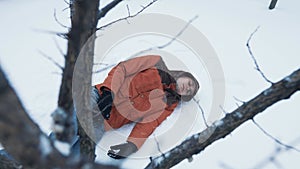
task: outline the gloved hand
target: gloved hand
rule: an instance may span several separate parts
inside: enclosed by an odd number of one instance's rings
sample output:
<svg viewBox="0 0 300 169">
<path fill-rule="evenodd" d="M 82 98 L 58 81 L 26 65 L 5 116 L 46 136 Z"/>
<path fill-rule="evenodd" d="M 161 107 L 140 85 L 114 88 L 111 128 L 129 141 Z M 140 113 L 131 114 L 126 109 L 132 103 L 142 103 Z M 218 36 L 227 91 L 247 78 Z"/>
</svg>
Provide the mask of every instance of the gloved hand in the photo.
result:
<svg viewBox="0 0 300 169">
<path fill-rule="evenodd" d="M 110 116 L 111 108 L 112 110 L 113 98 L 113 93 L 110 89 L 103 87 L 101 88 L 100 89 L 102 93 L 98 95 L 100 95 L 100 97 L 98 103 L 97 102 L 100 111 L 102 115 L 104 118 L 104 119 L 108 120 Z"/>
<path fill-rule="evenodd" d="M 135 144 L 131 142 L 126 142 L 128 143 L 118 144 L 120 145 L 115 145 L 110 147 L 110 150 L 109 150 L 107 155 L 115 159 L 122 159 L 127 157 L 133 153 L 135 153 L 137 150 L 137 148 Z"/>
</svg>

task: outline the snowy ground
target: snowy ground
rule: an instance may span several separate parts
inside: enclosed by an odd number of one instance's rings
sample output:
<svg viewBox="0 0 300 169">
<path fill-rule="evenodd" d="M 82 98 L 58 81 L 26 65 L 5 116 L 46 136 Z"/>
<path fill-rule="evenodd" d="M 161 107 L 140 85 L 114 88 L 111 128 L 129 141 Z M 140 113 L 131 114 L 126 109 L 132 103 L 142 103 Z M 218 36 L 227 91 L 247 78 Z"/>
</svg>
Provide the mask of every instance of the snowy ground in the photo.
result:
<svg viewBox="0 0 300 169">
<path fill-rule="evenodd" d="M 248 0 L 209 1 L 199 0 L 182 1 L 178 0 L 160 0 L 145 12 L 167 14 L 188 21 L 196 15 L 199 17 L 191 24 L 204 34 L 216 51 L 224 71 L 226 86 L 226 98 L 224 109 L 229 112 L 237 107 L 235 97 L 247 101 L 269 86 L 254 69 L 254 65 L 247 51 L 246 42 L 250 34 L 259 26 L 261 26 L 251 41 L 251 46 L 259 64 L 266 76 L 273 81 L 277 81 L 300 67 L 299 49 L 300 39 L 300 24 L 299 19 L 300 13 L 297 8 L 300 2 L 295 0 L 283 1 L 279 0 L 276 9 L 272 11 L 267 10 L 270 1 Z M 50 114 L 56 107 L 61 75 L 61 70 L 42 56 L 39 51 L 45 53 L 63 65 L 63 58 L 56 46 L 56 42 L 65 54 L 66 48 L 66 42 L 51 34 L 43 33 L 48 31 L 63 32 L 68 31 L 55 22 L 53 15 L 54 8 L 56 10 L 58 19 L 65 25 L 69 25 L 68 10 L 61 11 L 68 6 L 62 1 L 41 1 L 33 0 L 29 1 L 3 0 L 0 3 L 0 12 L 1 28 L 0 62 L 31 116 L 40 126 L 45 133 L 49 133 L 51 129 L 50 124 Z M 271 139 L 266 136 L 251 122 L 247 122 L 227 137 L 213 144 L 200 154 L 195 156 L 193 162 L 189 163 L 186 160 L 173 168 L 200 168 L 219 169 L 228 167 L 235 168 L 254 168 L 273 153 L 278 145 Z M 298 133 L 300 127 L 298 123 L 299 117 L 299 108 L 300 96 L 298 92 L 289 100 L 278 103 L 268 109 L 262 114 L 254 118 L 261 126 L 275 137 L 289 144 L 299 137 Z M 299 167 L 300 153 L 291 150 L 280 154 L 276 158 L 283 168 L 295 169 Z M 134 158 L 126 161 L 118 161 L 125 168 L 141 168 L 150 161 L 144 158 Z M 104 24 L 114 19 L 127 14 L 127 7 L 120 5 L 99 24 Z M 99 147 L 97 160 L 109 163 L 117 163 L 105 155 L 105 151 Z M 201 117 L 197 116 L 195 124 L 187 135 L 197 132 L 204 126 Z M 148 1 L 143 0 L 140 4 L 133 1 L 125 1 L 133 12 Z M 262 169 L 273 169 L 277 168 L 274 164 L 269 163 Z M 183 105 L 182 108 L 193 108 L 192 102 L 190 105 Z M 127 126 L 124 133 L 126 135 L 132 126 Z M 172 121 L 173 116 L 164 126 L 167 127 Z M 293 145 L 300 148 L 300 141 Z M 102 5 L 108 1 L 101 1 Z M 114 133 L 108 133 L 107 137 Z M 204 105 L 210 103 L 205 101 Z"/>
</svg>

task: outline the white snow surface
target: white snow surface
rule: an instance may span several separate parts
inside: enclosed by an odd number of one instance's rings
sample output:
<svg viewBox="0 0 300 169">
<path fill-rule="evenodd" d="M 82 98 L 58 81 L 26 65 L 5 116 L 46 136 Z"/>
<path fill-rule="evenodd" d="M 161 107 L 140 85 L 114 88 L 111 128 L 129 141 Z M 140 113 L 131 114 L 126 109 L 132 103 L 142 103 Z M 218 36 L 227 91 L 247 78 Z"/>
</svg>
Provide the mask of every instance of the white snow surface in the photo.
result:
<svg viewBox="0 0 300 169">
<path fill-rule="evenodd" d="M 160 0 L 144 12 L 146 13 L 159 13 L 171 15 L 187 21 L 198 14 L 198 19 L 191 24 L 204 34 L 214 48 L 219 58 L 224 72 L 226 87 L 226 100 L 223 108 L 229 113 L 240 104 L 234 97 L 244 101 L 249 100 L 270 86 L 254 68 L 255 66 L 246 47 L 246 42 L 252 32 L 259 26 L 260 27 L 251 40 L 250 45 L 260 67 L 269 80 L 275 82 L 285 77 L 300 67 L 299 47 L 300 41 L 299 1 L 295 0 L 279 1 L 274 11 L 268 10 L 269 1 L 253 0 L 237 0 L 218 1 L 192 0 L 188 1 L 176 0 Z M 0 34 L 0 63 L 30 116 L 47 135 L 51 130 L 51 112 L 56 109 L 61 77 L 61 70 L 42 56 L 39 51 L 44 53 L 63 65 L 64 59 L 57 46 L 66 54 L 66 41 L 54 35 L 53 32 L 67 32 L 66 28 L 62 27 L 55 21 L 53 14 L 55 8 L 58 20 L 66 26 L 70 26 L 69 14 L 68 10 L 62 10 L 69 6 L 63 1 L 44 1 L 30 0 L 26 1 L 2 0 L 0 4 L 0 19 L 2 23 Z M 222 169 L 225 164 L 231 168 L 253 168 L 273 153 L 278 145 L 250 122 L 246 122 L 229 136 L 216 142 L 197 155 L 193 156 L 194 160 L 190 163 L 186 160 L 175 166 L 174 169 L 196 169 L 200 168 Z M 294 142 L 293 146 L 299 147 L 299 109 L 300 96 L 297 92 L 288 100 L 282 101 L 274 105 L 255 117 L 256 121 L 266 130 L 275 137 L 287 144 Z M 188 111 L 192 110 L 199 110 L 193 102 L 182 104 L 167 121 L 162 124 L 155 133 L 159 142 L 161 149 L 165 152 L 193 134 L 202 131 L 205 127 L 199 111 Z M 145 157 L 146 152 L 159 155 L 153 134 L 139 152 L 126 160 L 113 160 L 105 154 L 110 145 L 124 142 L 133 126 L 129 125 L 117 131 L 106 133 L 103 140 L 99 144 L 97 150 L 97 161 L 118 165 L 126 169 L 141 169 L 151 161 Z M 138 2 L 134 1 L 125 1 L 109 13 L 100 23 L 103 24 L 123 16 L 127 15 L 126 3 L 130 6 L 131 13 L 139 9 L 141 4 L 146 4 L 150 1 L 143 0 Z M 211 100 L 210 82 L 205 70 L 200 68 L 199 78 L 203 87 L 198 95 L 201 105 L 206 112 L 210 110 Z M 277 155 L 276 160 L 285 168 L 295 169 L 300 166 L 300 153 L 291 150 Z M 51 148 L 45 136 L 41 136 L 40 148 L 45 155 L 51 152 Z M 117 59 L 121 59 L 125 54 L 135 46 L 124 46 L 122 50 L 116 52 Z M 172 50 L 172 54 L 188 56 L 188 51 Z M 276 165 L 268 162 L 262 169 L 277 169 Z M 156 42 L 144 40 L 140 44 L 145 46 Z M 179 112 L 184 112 L 187 116 L 179 118 Z M 109 0 L 103 0 L 100 5 L 108 4 Z M 197 71 L 200 66 L 198 64 L 191 68 Z M 174 128 L 183 130 L 167 132 Z M 193 122 L 188 118 L 193 117 Z M 199 115 L 194 116 L 193 112 Z"/>
<path fill-rule="evenodd" d="M 40 140 L 39 149 L 40 149 L 42 153 L 42 157 L 43 155 L 44 157 L 51 153 L 52 152 L 52 148 L 49 140 L 45 135 L 40 135 Z"/>
</svg>

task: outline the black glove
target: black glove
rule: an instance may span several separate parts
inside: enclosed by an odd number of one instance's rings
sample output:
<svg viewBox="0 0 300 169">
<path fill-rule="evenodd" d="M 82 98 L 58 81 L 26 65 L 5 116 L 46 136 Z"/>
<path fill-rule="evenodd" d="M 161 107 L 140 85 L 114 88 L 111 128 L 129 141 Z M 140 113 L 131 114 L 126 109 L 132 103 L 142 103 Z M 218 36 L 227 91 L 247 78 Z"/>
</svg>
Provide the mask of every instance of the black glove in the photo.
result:
<svg viewBox="0 0 300 169">
<path fill-rule="evenodd" d="M 110 116 L 111 108 L 112 110 L 113 98 L 113 92 L 111 92 L 111 90 L 107 88 L 104 87 L 100 88 L 100 89 L 102 93 L 98 95 L 100 95 L 100 97 L 98 103 L 97 102 L 100 112 L 101 110 L 101 113 L 104 118 L 104 119 L 108 120 Z"/>
<path fill-rule="evenodd" d="M 137 150 L 137 148 L 135 144 L 131 142 L 126 142 L 128 143 L 118 144 L 120 145 L 115 145 L 110 147 L 110 150 L 109 150 L 107 155 L 115 159 L 122 159 L 127 157 L 133 153 L 135 153 Z"/>
</svg>

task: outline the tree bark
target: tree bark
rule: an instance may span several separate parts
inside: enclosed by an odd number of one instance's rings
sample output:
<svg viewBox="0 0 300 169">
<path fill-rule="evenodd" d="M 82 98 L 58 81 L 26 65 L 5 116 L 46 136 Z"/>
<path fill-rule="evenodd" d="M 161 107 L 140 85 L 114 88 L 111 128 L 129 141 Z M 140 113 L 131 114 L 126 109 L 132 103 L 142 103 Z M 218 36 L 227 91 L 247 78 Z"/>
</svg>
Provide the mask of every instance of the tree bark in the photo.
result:
<svg viewBox="0 0 300 169">
<path fill-rule="evenodd" d="M 296 92 L 300 90 L 300 68 L 288 76 L 279 81 L 280 82 L 275 83 L 269 88 L 263 91 L 257 96 L 244 104 L 232 112 L 228 114 L 222 119 L 217 121 L 203 131 L 199 133 L 194 135 L 187 139 L 179 145 L 166 153 L 162 156 L 153 159 L 146 167 L 146 169 L 158 169 L 169 168 L 177 164 L 183 160 L 191 158 L 194 155 L 199 153 L 211 144 L 216 141 L 227 136 L 228 135 L 242 124 L 253 117 L 262 112 L 269 107 L 274 104 L 281 100 L 288 99 Z"/>
<path fill-rule="evenodd" d="M 278 0 L 272 0 L 269 6 L 270 11 L 271 10 L 274 9 L 276 5 Z"/>
<path fill-rule="evenodd" d="M 71 1 L 70 5 L 71 13 L 71 29 L 67 35 L 68 39 L 68 46 L 67 53 L 65 59 L 65 64 L 63 74 L 62 81 L 59 94 L 58 107 L 62 108 L 65 112 L 67 114 L 67 118 L 63 124 L 64 128 L 63 132 L 56 134 L 56 139 L 63 141 L 71 142 L 74 135 L 75 128 L 73 117 L 73 105 L 72 90 L 73 86 L 72 82 L 75 63 L 82 48 L 86 42 L 95 32 L 98 21 L 97 16 L 98 14 L 99 0 L 92 0 L 88 1 L 80 0 Z M 80 151 L 85 154 L 92 162 L 95 157 L 94 153 L 95 148 L 95 144 L 83 133 L 86 132 L 79 127 L 78 133 L 80 136 L 81 146 L 89 149 L 94 151 L 91 153 L 84 153 L 89 151 L 82 149 L 84 150 Z M 93 63 L 93 58 L 92 53 L 89 56 L 89 61 L 87 61 L 87 70 L 85 76 L 91 76 L 91 71 Z M 83 89 L 83 93 L 87 93 L 89 89 Z M 92 81 L 87 81 L 86 85 L 90 85 Z M 93 47 L 89 50 L 93 52 Z"/>
<path fill-rule="evenodd" d="M 76 160 L 63 156 L 52 144 L 46 135 L 40 131 L 39 127 L 33 122 L 25 111 L 20 101 L 15 92 L 10 85 L 7 80 L 0 66 L 0 141 L 7 152 L 17 160 L 25 168 L 33 168 L 40 169 L 38 168 L 49 169 L 57 168 L 72 169 L 77 169 L 81 168 L 85 166 L 91 166 L 91 168 L 115 168 L 117 167 L 108 166 L 92 163 L 87 160 L 83 158 Z"/>
<path fill-rule="evenodd" d="M 22 166 L 17 162 L 15 160 L 8 157 L 6 157 L 8 156 L 0 153 L 0 168 L 3 169 L 20 169 Z"/>
</svg>

